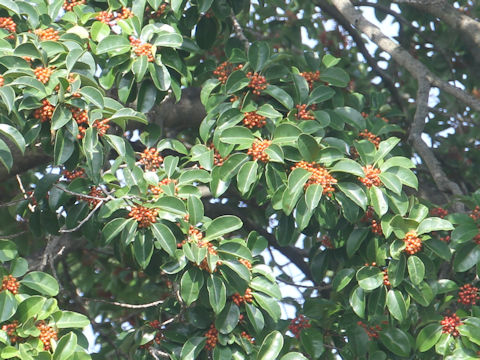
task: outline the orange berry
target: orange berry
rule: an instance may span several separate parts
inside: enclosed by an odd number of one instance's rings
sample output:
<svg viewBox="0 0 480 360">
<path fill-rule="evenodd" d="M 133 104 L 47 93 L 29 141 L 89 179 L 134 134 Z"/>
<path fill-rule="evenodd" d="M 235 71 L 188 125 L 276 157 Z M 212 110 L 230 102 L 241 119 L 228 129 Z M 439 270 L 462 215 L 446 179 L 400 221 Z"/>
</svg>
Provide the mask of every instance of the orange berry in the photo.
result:
<svg viewBox="0 0 480 360">
<path fill-rule="evenodd" d="M 259 115 L 254 111 L 252 112 L 247 112 L 244 114 L 243 123 L 246 127 L 251 129 L 254 127 L 261 128 L 265 126 L 266 124 L 266 117 L 264 116 Z"/>
<path fill-rule="evenodd" d="M 314 82 L 319 80 L 320 76 L 320 72 L 318 70 L 314 72 L 304 72 L 300 73 L 301 76 L 305 78 L 309 86 L 310 90 L 314 89 L 313 88 Z"/>
<path fill-rule="evenodd" d="M 146 148 L 141 154 L 140 163 L 145 166 L 145 169 L 150 171 L 158 169 L 163 161 L 163 157 L 161 156 L 160 155 L 158 150 L 154 148 Z"/>
<path fill-rule="evenodd" d="M 51 327 L 47 325 L 46 325 L 44 321 L 40 321 L 36 326 L 40 331 L 39 340 L 43 343 L 44 349 L 45 351 L 49 351 L 51 348 L 51 340 L 58 340 L 58 333 Z"/>
<path fill-rule="evenodd" d="M 252 146 L 248 150 L 247 154 L 252 156 L 253 160 L 257 160 L 266 163 L 269 161 L 269 156 L 264 151 L 271 145 L 272 141 L 270 140 L 258 140 L 258 139 L 253 142 Z"/>
<path fill-rule="evenodd" d="M 2 286 L 0 290 L 0 291 L 7 290 L 11 292 L 11 293 L 15 295 L 18 293 L 18 289 L 20 285 L 16 278 L 11 275 L 9 275 L 3 277 Z"/>
<path fill-rule="evenodd" d="M 381 172 L 379 168 L 374 168 L 373 165 L 368 165 L 364 167 L 363 168 L 365 175 L 365 177 L 361 178 L 360 176 L 359 179 L 367 188 L 371 188 L 373 186 L 377 186 L 377 187 L 382 185 L 382 183 L 379 177 L 378 176 Z"/>
<path fill-rule="evenodd" d="M 312 173 L 310 177 L 307 181 L 304 187 L 305 189 L 309 186 L 313 184 L 317 184 L 321 185 L 323 189 L 322 191 L 323 195 L 332 196 L 332 194 L 335 190 L 334 186 L 338 181 L 329 173 L 327 169 L 319 165 L 314 162 L 310 163 L 305 161 L 301 161 L 295 164 L 292 168 L 293 171 L 296 168 L 302 168 Z"/>
<path fill-rule="evenodd" d="M 64 0 L 63 7 L 64 10 L 67 11 L 72 11 L 74 7 L 78 5 L 82 5 L 86 3 L 86 0 Z"/>
<path fill-rule="evenodd" d="M 250 81 L 248 85 L 248 87 L 252 89 L 252 93 L 256 95 L 260 95 L 262 90 L 265 90 L 268 84 L 265 77 L 256 73 L 248 72 L 246 76 L 250 79 Z"/>
<path fill-rule="evenodd" d="M 404 250 L 407 254 L 412 255 L 413 255 L 419 252 L 422 248 L 422 241 L 417 235 L 415 231 L 412 231 L 408 232 L 403 240 L 405 242 L 406 246 Z"/>
<path fill-rule="evenodd" d="M 35 110 L 33 115 L 35 119 L 37 119 L 41 121 L 42 122 L 50 121 L 52 117 L 55 107 L 46 99 L 45 99 L 41 101 L 43 105 L 39 108 Z"/>
<path fill-rule="evenodd" d="M 53 41 L 58 41 L 59 39 L 59 32 L 56 30 L 52 28 L 49 28 L 45 29 L 38 29 L 34 31 L 37 36 L 39 37 L 40 41 L 48 41 L 46 40 Z"/>
<path fill-rule="evenodd" d="M 144 206 L 137 206 L 132 208 L 128 215 L 130 218 L 134 218 L 138 223 L 138 227 L 141 228 L 147 228 L 151 226 L 152 224 L 156 222 L 156 219 L 158 215 L 158 211 L 156 209 L 143 207 Z"/>
</svg>

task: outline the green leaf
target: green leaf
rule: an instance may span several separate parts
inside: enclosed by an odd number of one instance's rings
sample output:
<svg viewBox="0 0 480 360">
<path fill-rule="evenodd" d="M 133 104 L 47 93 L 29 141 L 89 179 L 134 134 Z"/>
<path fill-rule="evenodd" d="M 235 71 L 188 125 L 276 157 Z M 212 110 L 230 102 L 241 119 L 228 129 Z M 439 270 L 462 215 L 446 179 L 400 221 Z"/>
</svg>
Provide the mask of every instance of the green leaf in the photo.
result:
<svg viewBox="0 0 480 360">
<path fill-rule="evenodd" d="M 314 210 L 317 206 L 320 200 L 323 193 L 323 189 L 321 185 L 317 184 L 312 184 L 307 187 L 307 188 L 305 192 L 305 201 L 307 205 L 307 206 L 310 210 Z"/>
<path fill-rule="evenodd" d="M 368 266 L 363 266 L 356 274 L 356 278 L 360 287 L 367 291 L 371 291 L 377 288 L 382 285 L 383 281 L 383 273 L 378 267 Z"/>
<path fill-rule="evenodd" d="M 357 228 L 352 231 L 349 236 L 347 240 L 346 245 L 347 256 L 350 258 L 355 254 L 369 233 L 369 229 L 363 228 Z"/>
<path fill-rule="evenodd" d="M 97 42 L 100 42 L 107 37 L 110 33 L 110 27 L 106 24 L 102 22 L 98 21 L 95 21 L 92 25 L 90 32 L 93 40 Z"/>
<path fill-rule="evenodd" d="M 223 309 L 225 305 L 226 301 L 226 289 L 225 285 L 223 281 L 220 277 L 211 274 L 207 281 L 207 289 L 209 294 L 209 298 L 210 304 L 215 314 L 219 314 Z"/>
<path fill-rule="evenodd" d="M 217 218 L 212 221 L 208 227 L 206 231 L 206 235 L 204 241 L 215 239 L 239 229 L 243 226 L 242 222 L 238 217 L 230 215 L 225 215 Z"/>
<path fill-rule="evenodd" d="M 47 299 L 45 297 L 37 296 L 31 296 L 20 303 L 17 310 L 18 312 L 18 320 L 21 322 L 25 322 L 31 318 L 36 318 L 41 311 L 44 306 Z"/>
<path fill-rule="evenodd" d="M 202 201 L 197 197 L 192 195 L 188 197 L 187 202 L 187 209 L 189 216 L 189 223 L 193 225 L 195 225 L 202 221 L 202 220 L 204 216 L 204 207 Z"/>
<path fill-rule="evenodd" d="M 67 72 L 71 72 L 77 62 L 82 56 L 85 52 L 83 49 L 79 48 L 73 48 L 67 55 L 65 60 L 66 64 Z"/>
<path fill-rule="evenodd" d="M 330 99 L 335 95 L 335 91 L 331 88 L 326 86 L 321 85 L 314 88 L 309 97 L 307 104 L 308 105 L 320 103 L 326 101 Z"/>
<path fill-rule="evenodd" d="M 258 166 L 258 161 L 250 161 L 245 163 L 244 163 L 237 174 L 237 185 L 238 189 L 242 195 L 247 194 L 250 190 L 252 186 L 256 182 L 257 178 Z"/>
<path fill-rule="evenodd" d="M 348 285 L 355 275 L 355 270 L 351 268 L 347 268 L 340 270 L 335 276 L 332 282 L 332 287 L 334 291 L 338 292 L 345 288 Z"/>
<path fill-rule="evenodd" d="M 373 165 L 375 165 L 379 160 L 383 159 L 386 155 L 390 153 L 390 152 L 400 141 L 400 139 L 395 137 L 391 137 L 384 141 L 380 142 L 379 146 L 375 155 Z"/>
<path fill-rule="evenodd" d="M 333 111 L 348 124 L 360 131 L 361 130 L 365 129 L 366 125 L 366 122 L 361 113 L 356 110 L 356 109 L 346 106 L 344 107 L 337 108 Z"/>
<path fill-rule="evenodd" d="M 182 277 L 180 285 L 181 295 L 182 298 L 185 302 L 187 306 L 190 306 L 193 302 L 197 300 L 201 289 L 204 283 L 204 279 L 202 271 L 196 268 L 191 268 L 185 272 Z"/>
<path fill-rule="evenodd" d="M 38 271 L 34 271 L 29 273 L 20 281 L 22 285 L 34 290 L 44 295 L 55 296 L 59 293 L 59 286 L 55 278 L 48 274 Z"/>
<path fill-rule="evenodd" d="M 72 118 L 72 114 L 63 104 L 59 104 L 55 109 L 52 116 L 52 124 L 51 126 L 52 130 L 57 130 L 61 128 L 69 122 Z"/>
<path fill-rule="evenodd" d="M 339 58 L 337 58 L 329 54 L 325 54 L 322 59 L 322 63 L 328 68 L 334 66 L 340 62 L 342 60 Z"/>
<path fill-rule="evenodd" d="M 479 232 L 477 225 L 473 222 L 470 223 L 460 224 L 452 231 L 451 236 L 451 241 L 454 243 L 462 243 L 471 241 Z"/>
<path fill-rule="evenodd" d="M 183 42 L 183 38 L 181 34 L 177 33 L 175 29 L 171 26 L 167 24 L 162 24 L 156 27 L 153 43 L 153 45 L 160 47 L 166 47 L 177 48 L 181 46 Z"/>
<path fill-rule="evenodd" d="M 191 337 L 186 340 L 186 341 L 182 348 L 181 352 L 180 357 L 181 360 L 193 360 L 197 359 L 198 356 L 204 347 L 205 346 L 206 338 L 202 337 Z"/>
<path fill-rule="evenodd" d="M 103 95 L 99 90 L 91 86 L 85 86 L 79 90 L 80 94 L 89 102 L 93 104 L 99 108 L 103 109 L 104 106 Z"/>
<path fill-rule="evenodd" d="M 105 240 L 105 244 L 109 244 L 124 228 L 127 224 L 136 221 L 135 219 L 115 218 L 105 225 L 105 226 L 102 231 L 103 236 Z"/>
<path fill-rule="evenodd" d="M 198 12 L 203 13 L 204 13 L 209 10 L 213 2 L 213 0 L 199 0 L 198 3 Z"/>
<path fill-rule="evenodd" d="M 238 324 L 240 315 L 240 311 L 237 305 L 236 306 L 233 302 L 229 302 L 225 307 L 222 312 L 218 315 L 215 321 L 215 326 L 218 331 L 222 334 L 228 334 L 232 332 Z"/>
<path fill-rule="evenodd" d="M 43 96 L 46 94 L 46 90 L 44 84 L 35 78 L 28 76 L 21 76 L 9 84 L 11 86 L 25 86 L 37 91 L 39 96 Z"/>
<path fill-rule="evenodd" d="M 228 78 L 226 83 L 225 86 L 225 90 L 227 94 L 232 94 L 244 88 L 248 85 L 250 81 L 242 70 L 239 70 L 232 72 Z"/>
<path fill-rule="evenodd" d="M 118 35 L 109 35 L 101 40 L 98 44 L 96 50 L 96 54 L 98 55 L 106 53 L 111 53 L 116 55 L 119 54 L 124 53 L 130 50 L 131 46 L 130 42 L 126 37 Z"/>
<path fill-rule="evenodd" d="M 435 217 L 431 217 L 431 218 L 424 219 L 419 225 L 416 231 L 418 235 L 429 233 L 433 231 L 440 231 L 442 230 L 447 231 L 454 230 L 454 228 L 452 224 L 448 221 L 440 218 Z"/>
<path fill-rule="evenodd" d="M 75 150 L 75 146 L 72 138 L 71 138 L 68 133 L 66 139 L 64 136 L 64 131 L 57 131 L 56 133 L 54 151 L 54 163 L 58 165 L 62 165 L 68 160 Z"/>
<path fill-rule="evenodd" d="M 260 348 L 256 360 L 272 360 L 277 358 L 281 351 L 284 343 L 283 337 L 280 332 L 275 330 L 266 336 Z"/>
<path fill-rule="evenodd" d="M 306 351 L 306 353 L 310 355 L 313 359 L 319 359 L 322 354 L 325 350 L 323 342 L 323 332 L 317 329 L 311 328 L 307 328 L 302 330 L 300 334 L 300 338 L 302 346 Z"/>
<path fill-rule="evenodd" d="M 409 274 L 410 279 L 413 284 L 417 285 L 421 283 L 425 275 L 425 266 L 422 261 L 421 259 L 416 256 L 410 256 L 407 262 L 407 266 Z"/>
<path fill-rule="evenodd" d="M 407 309 L 405 301 L 401 292 L 397 290 L 389 290 L 387 294 L 387 298 L 386 303 L 391 315 L 400 322 L 403 322 L 406 318 L 407 313 Z"/>
<path fill-rule="evenodd" d="M 171 77 L 169 72 L 167 68 L 163 64 L 159 65 L 155 63 L 149 63 L 148 68 L 155 87 L 161 91 L 167 91 L 171 86 Z"/>
<path fill-rule="evenodd" d="M 438 239 L 433 238 L 426 241 L 424 241 L 424 245 L 428 248 L 434 253 L 441 258 L 449 262 L 452 256 L 452 255 L 450 247 L 444 242 Z"/>
<path fill-rule="evenodd" d="M 327 82 L 331 85 L 341 87 L 345 87 L 349 84 L 348 83 L 350 80 L 349 76 L 343 69 L 335 67 L 331 67 L 321 72 L 320 79 L 325 82 Z"/>
<path fill-rule="evenodd" d="M 0 239 L 0 261 L 3 262 L 9 261 L 14 259 L 17 257 L 18 253 L 16 245 L 12 241 L 8 240 Z"/>
<path fill-rule="evenodd" d="M 439 323 L 434 323 L 426 326 L 420 331 L 416 339 L 416 345 L 417 349 L 421 352 L 425 352 L 431 348 L 437 343 L 443 333 L 441 331 L 442 327 Z"/>
<path fill-rule="evenodd" d="M 464 272 L 470 269 L 478 263 L 480 262 L 480 248 L 477 244 L 473 243 L 468 243 L 464 244 L 457 249 L 453 263 L 453 267 L 455 271 L 460 272 Z"/>
<path fill-rule="evenodd" d="M 267 42 L 260 41 L 256 41 L 249 47 L 248 52 L 248 60 L 254 71 L 254 72 L 258 72 L 262 70 L 265 64 L 268 60 L 270 56 L 270 48 Z"/>
<path fill-rule="evenodd" d="M 365 293 L 363 289 L 358 286 L 353 289 L 349 298 L 349 302 L 353 310 L 360 318 L 364 318 L 365 314 L 365 304 L 366 306 L 365 299 Z"/>
<path fill-rule="evenodd" d="M 388 209 L 388 199 L 386 195 L 382 189 L 378 187 L 374 186 L 372 186 L 368 191 L 370 196 L 371 202 L 376 214 L 380 217 L 381 217 L 387 213 Z"/>
<path fill-rule="evenodd" d="M 246 302 L 245 307 L 247 315 L 247 316 L 256 333 L 258 334 L 263 330 L 265 322 L 261 311 L 253 305 Z"/>
<path fill-rule="evenodd" d="M 143 233 L 138 232 L 135 237 L 133 244 L 133 252 L 135 259 L 142 269 L 145 269 L 149 264 L 151 258 L 153 254 L 153 248 L 154 248 L 152 240 Z"/>
<path fill-rule="evenodd" d="M 384 172 L 379 174 L 379 178 L 386 188 L 390 190 L 399 196 L 402 192 L 402 184 L 399 178 L 394 174 L 388 172 Z"/>
<path fill-rule="evenodd" d="M 272 85 L 268 85 L 266 89 L 262 91 L 264 93 L 268 95 L 269 95 L 275 99 L 287 109 L 292 109 L 294 105 L 293 99 L 291 97 L 287 92 L 280 88 L 276 86 Z"/>
<path fill-rule="evenodd" d="M 406 281 L 403 284 L 405 289 L 408 293 L 416 302 L 422 306 L 426 307 L 430 304 L 434 297 L 433 292 L 431 288 L 427 283 L 423 281 L 418 285 L 416 286 L 411 283 L 412 282 Z"/>
<path fill-rule="evenodd" d="M 174 235 L 170 229 L 165 225 L 160 223 L 156 223 L 151 226 L 152 232 L 155 238 L 158 242 L 163 250 L 165 250 L 170 256 L 174 256 L 176 248 L 177 248 L 176 239 Z"/>
<path fill-rule="evenodd" d="M 281 315 L 281 311 L 280 306 L 277 300 L 268 296 L 262 294 L 257 292 L 253 292 L 253 295 L 256 302 L 261 308 L 267 312 L 274 321 L 278 321 Z"/>
<path fill-rule="evenodd" d="M 333 173 L 334 172 L 342 172 L 352 174 L 359 177 L 364 177 L 365 175 L 362 166 L 355 161 L 350 159 L 343 159 L 335 163 L 335 164 L 330 170 L 329 168 L 329 172 Z"/>
<path fill-rule="evenodd" d="M 303 354 L 296 352 L 290 352 L 286 354 L 279 360 L 307 360 L 307 359 Z"/>
<path fill-rule="evenodd" d="M 20 15 L 20 10 L 15 1 L 9 0 L 0 0 L 0 8 L 3 8 L 9 11 L 11 11 L 18 15 Z"/>
<path fill-rule="evenodd" d="M 4 322 L 11 318 L 15 313 L 18 305 L 14 295 L 9 291 L 3 291 L 1 292 L 0 293 L 0 322 Z"/>
<path fill-rule="evenodd" d="M 384 346 L 398 356 L 407 357 L 409 356 L 411 349 L 410 341 L 406 333 L 400 329 L 396 328 L 388 328 L 380 333 L 380 340 Z"/>
<path fill-rule="evenodd" d="M 235 144 L 240 145 L 244 147 L 250 147 L 254 141 L 254 137 L 251 131 L 247 128 L 238 126 L 236 126 L 223 130 L 220 136 L 220 141 L 227 144 Z"/>
<path fill-rule="evenodd" d="M 388 272 L 389 280 L 391 284 L 392 287 L 397 287 L 404 280 L 406 263 L 405 257 L 402 253 L 398 260 L 392 259 L 389 264 L 388 268 Z"/>
<path fill-rule="evenodd" d="M 307 101 L 310 89 L 308 83 L 304 77 L 298 74 L 292 74 L 294 87 L 295 91 L 295 98 L 296 102 L 300 104 L 304 104 Z"/>
<path fill-rule="evenodd" d="M 85 315 L 74 312 L 68 311 L 57 311 L 52 315 L 55 320 L 55 326 L 58 328 L 83 328 L 90 325 L 90 321 Z"/>
<path fill-rule="evenodd" d="M 142 83 L 138 92 L 137 103 L 137 110 L 142 113 L 148 113 L 152 109 L 155 104 L 157 96 L 157 90 L 155 86 L 151 81 L 146 80 L 142 82 Z"/>
<path fill-rule="evenodd" d="M 77 337 L 75 333 L 71 332 L 64 335 L 58 342 L 53 355 L 53 360 L 66 360 L 70 358 L 74 353 L 77 346 Z"/>
<path fill-rule="evenodd" d="M 7 169 L 9 171 L 13 165 L 13 159 L 12 155 L 8 146 L 4 141 L 0 139 L 0 160 L 2 163 Z"/>
<path fill-rule="evenodd" d="M 320 147 L 314 137 L 310 135 L 306 134 L 301 134 L 297 140 L 297 145 L 301 155 L 304 160 L 308 162 L 314 162 L 318 161 L 320 153 Z M 363 169 L 362 172 L 363 175 Z"/>
<path fill-rule="evenodd" d="M 283 123 L 276 127 L 274 132 L 272 144 L 273 143 L 281 146 L 286 145 L 296 145 L 298 137 L 303 133 L 298 127 L 287 123 Z"/>
<path fill-rule="evenodd" d="M 198 45 L 201 49 L 208 49 L 212 46 L 216 39 L 218 30 L 217 23 L 216 19 L 204 16 L 203 16 L 197 24 L 195 30 L 195 40 Z"/>
<path fill-rule="evenodd" d="M 0 96 L 7 109 L 8 113 L 9 115 L 14 107 L 15 97 L 15 93 L 12 87 L 10 86 L 3 86 L 1 87 L 0 88 Z"/>
<path fill-rule="evenodd" d="M 343 183 L 338 183 L 337 185 L 342 192 L 356 204 L 360 207 L 365 211 L 366 210 L 367 202 L 367 197 L 363 189 L 360 185 L 353 183 L 345 182 L 341 182 Z"/>
</svg>

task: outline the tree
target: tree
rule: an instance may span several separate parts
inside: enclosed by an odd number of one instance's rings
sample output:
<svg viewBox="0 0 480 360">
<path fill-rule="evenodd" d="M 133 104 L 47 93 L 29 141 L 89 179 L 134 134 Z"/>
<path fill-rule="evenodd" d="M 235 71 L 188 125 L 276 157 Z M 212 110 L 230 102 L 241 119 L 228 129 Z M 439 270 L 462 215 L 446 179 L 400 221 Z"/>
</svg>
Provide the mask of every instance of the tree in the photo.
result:
<svg viewBox="0 0 480 360">
<path fill-rule="evenodd" d="M 470 1 L 422 0 L 373 1 L 327 0 L 189 0 L 91 1 L 83 0 L 0 0 L 0 132 L 1 226 L 0 357 L 4 359 L 328 359 L 477 358 L 480 351 L 478 277 L 480 273 L 480 205 L 477 128 L 480 93 L 474 80 L 480 63 L 479 7 Z M 387 17 L 400 26 L 395 39 L 389 38 L 358 9 L 372 8 L 379 22 Z M 81 330 L 90 324 L 95 333 L 96 353 L 88 354 L 88 340 Z M 282 319 L 281 303 L 295 307 L 294 319 Z M 282 284 L 297 287 L 301 298 L 281 293 Z M 294 277 L 278 260 L 281 253 L 299 275 Z M 365 35 L 378 47 L 372 54 L 366 47 Z"/>
</svg>

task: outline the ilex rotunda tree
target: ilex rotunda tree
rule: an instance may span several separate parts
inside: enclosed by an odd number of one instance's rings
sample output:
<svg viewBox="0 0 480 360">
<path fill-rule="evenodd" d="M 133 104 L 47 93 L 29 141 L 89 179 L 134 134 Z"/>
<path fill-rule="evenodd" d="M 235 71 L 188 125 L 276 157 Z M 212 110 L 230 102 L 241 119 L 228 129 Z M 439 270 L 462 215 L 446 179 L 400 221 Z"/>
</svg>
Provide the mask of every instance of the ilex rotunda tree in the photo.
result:
<svg viewBox="0 0 480 360">
<path fill-rule="evenodd" d="M 127 359 L 217 360 L 388 359 L 477 359 L 480 353 L 480 194 L 479 137 L 480 85 L 476 84 L 480 58 L 480 6 L 471 1 L 229 0 L 0 0 L 0 263 L 0 359 L 44 360 Z M 394 39 L 382 32 L 382 21 L 393 22 Z"/>
</svg>

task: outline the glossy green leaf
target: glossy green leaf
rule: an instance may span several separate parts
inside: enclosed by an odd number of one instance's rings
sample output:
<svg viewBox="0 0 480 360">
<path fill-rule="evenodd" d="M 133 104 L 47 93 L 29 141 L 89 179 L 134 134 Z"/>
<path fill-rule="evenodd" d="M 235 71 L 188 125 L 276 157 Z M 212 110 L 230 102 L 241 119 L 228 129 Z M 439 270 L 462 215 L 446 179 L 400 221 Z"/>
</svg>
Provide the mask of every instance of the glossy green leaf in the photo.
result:
<svg viewBox="0 0 480 360">
<path fill-rule="evenodd" d="M 156 240 L 159 244 L 163 250 L 164 250 L 171 256 L 173 256 L 177 247 L 176 239 L 174 235 L 170 229 L 165 225 L 160 223 L 156 223 L 151 226 L 152 232 Z"/>
<path fill-rule="evenodd" d="M 59 293 L 59 286 L 55 278 L 50 275 L 49 274 L 37 271 L 34 271 L 29 273 L 21 280 L 21 284 L 44 295 L 55 296 Z"/>
<path fill-rule="evenodd" d="M 193 303 L 193 302 L 197 300 L 201 289 L 204 283 L 204 279 L 202 271 L 196 268 L 191 268 L 183 274 L 181 279 L 180 286 L 180 293 L 182 298 L 188 307 Z"/>
<path fill-rule="evenodd" d="M 208 227 L 206 231 L 205 241 L 218 238 L 224 235 L 232 232 L 241 228 L 243 224 L 241 220 L 238 217 L 230 215 L 225 215 L 217 218 L 212 221 Z"/>
<path fill-rule="evenodd" d="M 250 46 L 248 50 L 248 60 L 254 71 L 254 72 L 258 72 L 262 70 L 270 55 L 270 49 L 269 45 L 265 42 L 261 41 L 257 41 Z"/>
<path fill-rule="evenodd" d="M 375 289 L 382 285 L 383 281 L 383 272 L 379 268 L 371 266 L 363 266 L 356 274 L 356 278 L 360 287 L 366 291 L 370 291 Z"/>
<path fill-rule="evenodd" d="M 423 279 L 425 275 L 425 266 L 421 259 L 416 256 L 411 256 L 408 258 L 407 265 L 409 276 L 411 281 L 414 285 L 418 285 Z"/>
<path fill-rule="evenodd" d="M 427 351 L 435 345 L 440 338 L 442 334 L 441 330 L 442 326 L 439 324 L 434 323 L 426 326 L 421 330 L 417 336 L 416 341 L 416 346 L 419 351 L 423 352 Z"/>
<path fill-rule="evenodd" d="M 386 304 L 391 315 L 400 322 L 402 322 L 406 319 L 407 309 L 404 297 L 403 297 L 401 292 L 397 290 L 389 290 L 387 294 Z"/>
<path fill-rule="evenodd" d="M 11 318 L 15 313 L 18 305 L 14 295 L 9 291 L 3 291 L 1 292 L 0 293 L 0 322 L 4 322 Z"/>
<path fill-rule="evenodd" d="M 226 301 L 226 288 L 224 283 L 221 278 L 212 274 L 207 280 L 207 289 L 208 291 L 210 304 L 215 314 L 219 314 L 223 309 L 225 305 Z"/>
<path fill-rule="evenodd" d="M 271 360 L 277 358 L 281 351 L 283 346 L 284 341 L 282 334 L 278 331 L 273 331 L 265 337 L 260 348 L 257 356 L 257 360 Z"/>
</svg>

